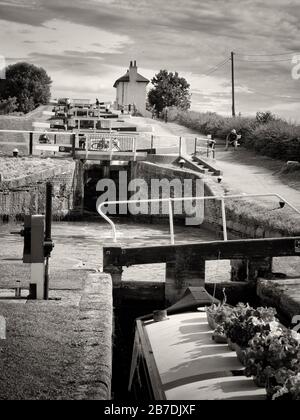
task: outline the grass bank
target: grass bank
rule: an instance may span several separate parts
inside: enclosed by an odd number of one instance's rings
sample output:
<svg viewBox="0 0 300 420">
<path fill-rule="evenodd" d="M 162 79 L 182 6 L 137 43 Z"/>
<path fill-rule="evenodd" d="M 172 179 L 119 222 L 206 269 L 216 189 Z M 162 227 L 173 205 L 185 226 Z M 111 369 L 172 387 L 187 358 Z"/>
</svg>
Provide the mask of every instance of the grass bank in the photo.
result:
<svg viewBox="0 0 300 420">
<path fill-rule="evenodd" d="M 259 232 L 261 237 L 273 237 L 275 233 L 281 236 L 300 236 L 300 215 L 297 214 L 292 210 L 286 207 L 282 210 L 279 205 L 273 205 L 262 201 L 258 202 L 247 200 L 230 200 L 227 204 L 227 217 L 234 220 L 235 219 L 237 223 L 249 227 L 249 232 L 254 227 Z"/>
<path fill-rule="evenodd" d="M 287 161 L 299 161 L 300 157 L 300 126 L 289 123 L 281 119 L 272 117 L 273 119 L 262 121 L 256 118 L 240 117 L 233 118 L 223 117 L 215 113 L 208 112 L 203 113 L 192 111 L 180 111 L 176 109 L 172 109 L 169 113 L 169 120 L 176 122 L 188 128 L 198 131 L 203 134 L 210 134 L 216 137 L 224 140 L 229 132 L 234 128 L 242 135 L 241 143 L 246 147 L 256 152 L 270 157 Z"/>
</svg>

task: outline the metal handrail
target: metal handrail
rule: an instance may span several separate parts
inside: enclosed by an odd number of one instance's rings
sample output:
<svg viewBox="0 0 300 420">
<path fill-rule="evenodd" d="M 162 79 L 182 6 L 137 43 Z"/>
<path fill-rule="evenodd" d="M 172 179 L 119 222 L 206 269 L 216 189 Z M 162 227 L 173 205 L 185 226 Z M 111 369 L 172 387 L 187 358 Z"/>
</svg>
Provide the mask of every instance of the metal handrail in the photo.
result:
<svg viewBox="0 0 300 420">
<path fill-rule="evenodd" d="M 132 200 L 118 201 L 110 201 L 104 202 L 97 206 L 97 211 L 101 217 L 109 223 L 112 229 L 113 235 L 113 242 L 116 243 L 117 241 L 117 232 L 115 223 L 101 210 L 103 206 L 126 204 L 151 203 L 160 202 L 169 202 L 169 213 L 170 235 L 171 245 L 175 244 L 174 226 L 173 213 L 172 202 L 185 201 L 194 201 L 217 200 L 221 201 L 222 222 L 223 228 L 223 235 L 224 241 L 228 241 L 227 228 L 226 212 L 226 208 L 225 201 L 228 199 L 259 198 L 260 197 L 275 197 L 295 211 L 296 213 L 300 215 L 300 211 L 294 206 L 278 194 L 274 193 L 269 193 L 265 194 L 249 194 L 227 195 L 216 196 L 194 197 L 188 197 L 157 199 Z"/>
</svg>

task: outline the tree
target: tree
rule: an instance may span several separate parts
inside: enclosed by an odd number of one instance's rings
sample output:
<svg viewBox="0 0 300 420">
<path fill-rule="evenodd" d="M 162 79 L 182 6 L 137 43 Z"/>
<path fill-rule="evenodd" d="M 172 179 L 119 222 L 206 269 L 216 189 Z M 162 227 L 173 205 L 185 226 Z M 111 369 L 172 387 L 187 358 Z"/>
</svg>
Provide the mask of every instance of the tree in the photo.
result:
<svg viewBox="0 0 300 420">
<path fill-rule="evenodd" d="M 158 115 L 164 108 L 174 106 L 182 110 L 188 110 L 191 105 L 191 95 L 189 91 L 190 86 L 187 81 L 183 78 L 179 76 L 177 72 L 173 73 L 166 70 L 162 70 L 157 74 L 155 76 L 151 82 L 154 87 L 149 91 L 148 96 L 148 101 L 150 106 L 154 107 Z"/>
<path fill-rule="evenodd" d="M 17 102 L 17 98 L 13 97 L 14 98 L 9 97 L 8 99 L 0 99 L 0 115 L 10 114 L 15 111 L 17 110 L 18 106 Z"/>
<path fill-rule="evenodd" d="M 275 115 L 270 111 L 267 111 L 263 112 L 257 112 L 256 115 L 256 121 L 261 124 L 266 124 L 273 121 L 276 121 L 277 119 L 276 115 Z"/>
<path fill-rule="evenodd" d="M 6 70 L 6 78 L 3 84 L 0 95 L 2 99 L 7 99 L 10 97 L 16 97 L 18 104 L 18 111 L 26 113 L 31 111 L 41 104 L 47 104 L 51 98 L 50 88 L 52 81 L 44 69 L 27 63 L 18 63 L 13 65 L 8 66 Z"/>
</svg>

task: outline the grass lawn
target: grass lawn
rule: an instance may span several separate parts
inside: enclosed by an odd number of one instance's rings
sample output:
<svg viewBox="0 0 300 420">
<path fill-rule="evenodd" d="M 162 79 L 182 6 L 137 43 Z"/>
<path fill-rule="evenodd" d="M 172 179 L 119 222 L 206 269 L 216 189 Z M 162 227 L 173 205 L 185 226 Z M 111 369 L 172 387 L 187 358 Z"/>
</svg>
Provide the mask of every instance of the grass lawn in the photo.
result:
<svg viewBox="0 0 300 420">
<path fill-rule="evenodd" d="M 55 400 L 60 399 L 82 399 L 107 398 L 111 363 L 112 295 L 110 277 L 99 273 L 101 262 L 101 249 L 95 233 L 95 238 L 87 231 L 84 237 L 85 225 L 76 231 L 74 224 L 53 224 L 53 235 L 55 246 L 50 263 L 50 298 L 59 300 L 41 301 L 7 300 L 2 297 L 12 296 L 13 292 L 7 289 L 14 288 L 18 279 L 22 288 L 22 297 L 27 297 L 30 275 L 30 265 L 22 263 L 23 239 L 19 236 L 9 235 L 10 230 L 16 231 L 20 230 L 20 225 L 3 225 L 0 231 L 0 237 L 3 245 L 0 257 L 0 315 L 5 317 L 7 322 L 7 341 L 0 341 L 0 400 L 13 399 Z"/>
<path fill-rule="evenodd" d="M 111 281 L 106 278 L 100 278 L 98 274 L 90 276 L 86 273 L 82 273 L 82 279 L 85 278 L 85 286 L 80 290 L 50 290 L 50 297 L 55 300 L 46 301 L 17 301 L 0 299 L 0 314 L 6 318 L 7 326 L 7 339 L 0 341 L 0 400 L 81 400 L 106 399 L 110 398 L 112 319 Z"/>
</svg>

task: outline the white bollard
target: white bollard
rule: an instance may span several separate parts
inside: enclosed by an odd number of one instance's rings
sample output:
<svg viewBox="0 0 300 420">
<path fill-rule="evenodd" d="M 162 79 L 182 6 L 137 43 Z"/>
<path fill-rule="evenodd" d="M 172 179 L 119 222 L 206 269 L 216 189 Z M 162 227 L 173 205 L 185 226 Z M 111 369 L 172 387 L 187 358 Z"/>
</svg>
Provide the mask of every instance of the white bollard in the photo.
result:
<svg viewBox="0 0 300 420">
<path fill-rule="evenodd" d="M 44 298 L 44 289 L 45 269 L 45 263 L 32 263 L 31 266 L 31 288 L 34 284 L 35 285 L 36 293 L 36 299 L 39 300 L 43 300 Z"/>
</svg>

